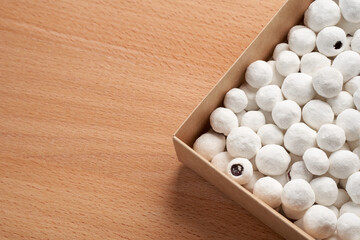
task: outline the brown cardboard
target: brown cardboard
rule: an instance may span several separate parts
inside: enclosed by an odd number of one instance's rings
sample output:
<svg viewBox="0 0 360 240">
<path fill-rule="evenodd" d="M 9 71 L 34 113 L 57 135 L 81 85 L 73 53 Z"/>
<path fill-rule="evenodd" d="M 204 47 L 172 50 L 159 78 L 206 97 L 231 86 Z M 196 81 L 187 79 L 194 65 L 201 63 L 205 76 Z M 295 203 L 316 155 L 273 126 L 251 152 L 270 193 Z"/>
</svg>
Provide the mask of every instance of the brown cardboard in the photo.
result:
<svg viewBox="0 0 360 240">
<path fill-rule="evenodd" d="M 286 239 L 293 240 L 297 240 L 314 239 L 287 219 L 270 207 L 265 204 L 241 186 L 235 183 L 224 174 L 218 171 L 205 159 L 193 150 L 192 146 L 196 138 L 197 138 L 209 128 L 209 117 L 211 113 L 216 107 L 220 106 L 227 91 L 235 87 L 239 87 L 244 80 L 245 71 L 248 65 L 254 61 L 259 59 L 266 60 L 270 58 L 274 48 L 277 44 L 284 41 L 290 28 L 300 22 L 303 16 L 305 11 L 313 0 L 288 0 L 263 30 L 223 76 L 220 80 L 204 99 L 189 116 L 173 136 L 173 140 L 178 159 L 212 184 L 251 213 Z"/>
</svg>

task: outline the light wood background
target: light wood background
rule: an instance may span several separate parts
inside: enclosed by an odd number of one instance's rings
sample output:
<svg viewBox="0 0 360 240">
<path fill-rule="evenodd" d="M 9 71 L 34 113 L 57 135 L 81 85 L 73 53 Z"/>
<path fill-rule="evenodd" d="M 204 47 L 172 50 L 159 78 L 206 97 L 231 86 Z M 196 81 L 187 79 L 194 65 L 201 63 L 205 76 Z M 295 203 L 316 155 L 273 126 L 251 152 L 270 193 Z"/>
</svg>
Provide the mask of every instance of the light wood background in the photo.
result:
<svg viewBox="0 0 360 240">
<path fill-rule="evenodd" d="M 171 141 L 172 134 L 282 5 L 286 0 L 117 0 L 48 1 L 44 0 L 0 0 L 0 239 L 281 239 L 280 237 L 193 172 L 178 162 Z"/>
</svg>

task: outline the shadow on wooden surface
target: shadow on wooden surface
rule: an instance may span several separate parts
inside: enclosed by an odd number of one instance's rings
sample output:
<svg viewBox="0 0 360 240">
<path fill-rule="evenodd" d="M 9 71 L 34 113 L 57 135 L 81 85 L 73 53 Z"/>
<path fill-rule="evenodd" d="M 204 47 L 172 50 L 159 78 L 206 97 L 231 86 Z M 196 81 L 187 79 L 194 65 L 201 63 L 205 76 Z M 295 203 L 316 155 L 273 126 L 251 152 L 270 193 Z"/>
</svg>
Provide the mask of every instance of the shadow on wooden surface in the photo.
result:
<svg viewBox="0 0 360 240">
<path fill-rule="evenodd" d="M 176 194 L 171 195 L 170 206 L 176 219 L 179 224 L 183 224 L 185 229 L 193 231 L 193 235 L 200 239 L 283 239 L 266 226 L 260 223 L 260 221 L 254 217 L 240 206 L 227 198 L 218 190 L 200 177 L 196 176 L 194 172 L 182 165 L 178 170 L 178 174 L 174 184 L 176 188 Z M 243 219 L 247 219 L 246 223 Z"/>
</svg>

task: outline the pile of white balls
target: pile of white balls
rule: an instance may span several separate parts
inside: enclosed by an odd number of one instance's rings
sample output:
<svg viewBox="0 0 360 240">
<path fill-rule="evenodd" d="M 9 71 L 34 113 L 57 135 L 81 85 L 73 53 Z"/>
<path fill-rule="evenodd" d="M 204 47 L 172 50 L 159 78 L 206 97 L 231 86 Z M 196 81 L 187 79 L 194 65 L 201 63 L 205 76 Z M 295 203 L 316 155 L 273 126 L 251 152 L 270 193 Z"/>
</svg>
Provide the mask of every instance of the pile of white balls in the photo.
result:
<svg viewBox="0 0 360 240">
<path fill-rule="evenodd" d="M 259 60 L 249 65 L 245 74 L 246 83 L 238 88 L 231 89 L 224 98 L 224 106 L 214 110 L 210 117 L 211 130 L 198 138 L 193 145 L 194 150 L 212 163 L 214 167 L 250 191 L 258 198 L 290 219 L 298 226 L 316 239 L 338 239 L 345 240 L 360 239 L 360 84 L 360 0 L 316 0 L 309 7 L 304 16 L 304 25 L 297 25 L 290 30 L 287 43 L 280 43 L 275 47 L 272 59 L 267 62 Z"/>
</svg>

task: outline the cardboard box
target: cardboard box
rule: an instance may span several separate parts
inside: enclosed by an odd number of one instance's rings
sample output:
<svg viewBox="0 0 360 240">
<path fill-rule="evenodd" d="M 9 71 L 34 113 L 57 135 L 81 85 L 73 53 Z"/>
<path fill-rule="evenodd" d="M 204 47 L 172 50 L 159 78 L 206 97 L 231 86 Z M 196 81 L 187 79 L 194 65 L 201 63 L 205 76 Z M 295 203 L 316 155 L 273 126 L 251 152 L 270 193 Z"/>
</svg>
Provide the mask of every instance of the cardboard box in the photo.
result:
<svg viewBox="0 0 360 240">
<path fill-rule="evenodd" d="M 291 240 L 297 240 L 314 239 L 279 213 L 264 203 L 244 188 L 231 180 L 224 174 L 218 171 L 205 159 L 194 151 L 192 148 L 194 142 L 199 136 L 210 128 L 209 121 L 209 116 L 214 109 L 221 106 L 225 95 L 227 91 L 235 87 L 239 87 L 244 81 L 245 71 L 249 64 L 257 60 L 269 60 L 272 55 L 273 49 L 277 44 L 285 41 L 288 32 L 291 27 L 301 22 L 305 11 L 313 0 L 288 0 L 258 36 L 229 69 L 205 98 L 196 108 L 185 121 L 173 136 L 173 140 L 178 159 L 208 181 L 259 219 L 264 223 L 286 239 Z"/>
</svg>

